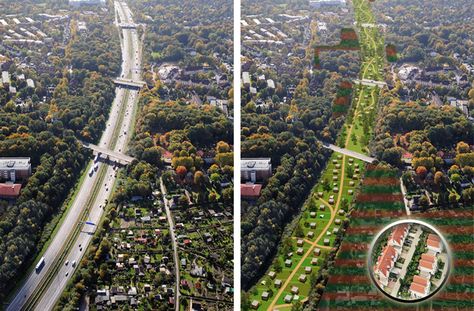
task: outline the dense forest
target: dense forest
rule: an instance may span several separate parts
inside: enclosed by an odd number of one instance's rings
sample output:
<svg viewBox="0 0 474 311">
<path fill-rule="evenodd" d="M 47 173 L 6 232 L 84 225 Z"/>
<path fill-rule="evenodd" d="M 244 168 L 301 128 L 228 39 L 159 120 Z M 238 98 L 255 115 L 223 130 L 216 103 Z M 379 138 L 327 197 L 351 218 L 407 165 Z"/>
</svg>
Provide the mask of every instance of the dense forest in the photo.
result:
<svg viewBox="0 0 474 311">
<path fill-rule="evenodd" d="M 410 145 L 408 151 L 413 152 L 417 150 L 417 144 L 425 142 L 429 142 L 438 150 L 447 150 L 451 149 L 460 141 L 464 141 L 470 144 L 474 144 L 474 127 L 459 110 L 449 106 L 445 106 L 441 108 L 424 104 L 416 103 L 405 103 L 393 102 L 384 106 L 380 114 L 384 118 L 379 118 L 376 129 L 376 137 L 372 144 L 371 149 L 378 159 L 385 161 L 393 165 L 400 165 L 401 158 L 404 151 L 400 146 L 396 146 L 397 140 L 393 137 L 403 138 L 405 145 Z"/>
</svg>

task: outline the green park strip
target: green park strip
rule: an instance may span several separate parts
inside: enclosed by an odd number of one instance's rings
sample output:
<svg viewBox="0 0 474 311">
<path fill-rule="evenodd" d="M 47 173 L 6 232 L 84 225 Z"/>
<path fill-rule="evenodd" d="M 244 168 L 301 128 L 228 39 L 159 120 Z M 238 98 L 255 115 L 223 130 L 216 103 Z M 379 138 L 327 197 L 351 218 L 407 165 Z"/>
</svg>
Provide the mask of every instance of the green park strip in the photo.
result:
<svg viewBox="0 0 474 311">
<path fill-rule="evenodd" d="M 327 166 L 321 176 L 320 181 L 313 189 L 303 207 L 302 212 L 291 237 L 286 238 L 279 250 L 277 257 L 267 273 L 251 291 L 251 300 L 259 302 L 259 310 L 267 310 L 276 306 L 280 309 L 285 308 L 288 303 L 285 299 L 290 295 L 294 297 L 294 288 L 298 289 L 298 300 L 303 301 L 308 297 L 313 287 L 320 267 L 324 263 L 328 253 L 333 246 L 343 224 L 347 220 L 346 213 L 360 180 L 353 175 L 360 176 L 363 165 L 362 161 L 346 157 L 340 154 L 334 153 L 329 160 Z M 262 298 L 263 293 L 269 293 L 267 300 Z M 274 284 L 278 279 L 281 283 L 281 287 Z"/>
<path fill-rule="evenodd" d="M 277 258 L 265 277 L 251 290 L 251 302 L 257 302 L 260 310 L 269 310 L 291 306 L 294 301 L 303 301 L 311 294 L 311 287 L 306 286 L 306 282 L 299 279 L 303 267 L 311 267 L 311 263 L 306 260 L 313 257 L 312 250 L 334 246 L 336 237 L 343 222 L 347 220 L 346 215 L 359 184 L 359 178 L 363 172 L 363 162 L 338 154 L 333 154 L 318 183 L 313 189 L 303 208 L 297 225 L 293 232 L 289 245 L 280 247 Z M 380 88 L 361 84 L 356 86 L 351 111 L 348 116 L 343 139 L 340 144 L 347 149 L 362 153 L 367 153 L 367 146 L 372 133 L 371 125 L 374 121 Z M 382 80 L 383 76 L 384 56 L 384 42 L 376 29 L 360 28 L 359 32 L 362 62 L 360 79 Z M 373 22 L 374 18 L 366 1 L 355 0 L 356 22 L 361 23 Z M 268 273 L 276 273 L 275 279 L 281 280 L 282 287 L 276 287 L 272 280 L 268 280 Z M 288 268 L 295 269 L 291 272 L 284 268 L 279 272 L 280 262 L 291 263 Z M 305 239 L 303 248 L 296 245 L 298 239 Z M 373 188 L 369 191 L 385 191 L 388 189 L 379 189 Z M 310 250 L 305 249 L 309 244 Z M 298 249 L 300 254 L 295 256 Z M 321 264 L 318 259 L 318 266 Z"/>
</svg>

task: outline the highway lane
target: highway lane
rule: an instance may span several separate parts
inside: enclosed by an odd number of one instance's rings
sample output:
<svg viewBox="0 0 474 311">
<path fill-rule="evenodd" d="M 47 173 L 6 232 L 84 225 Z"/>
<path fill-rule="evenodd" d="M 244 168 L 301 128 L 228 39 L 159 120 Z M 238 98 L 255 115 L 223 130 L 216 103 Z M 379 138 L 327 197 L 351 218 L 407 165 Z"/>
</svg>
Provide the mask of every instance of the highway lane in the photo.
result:
<svg viewBox="0 0 474 311">
<path fill-rule="evenodd" d="M 130 127 L 133 122 L 133 114 L 134 108 L 138 101 L 138 91 L 134 90 L 126 90 L 124 95 L 125 112 L 121 123 L 118 137 L 115 146 L 106 146 L 116 152 L 125 152 L 128 141 L 128 135 Z M 63 266 L 57 277 L 49 287 L 37 305 L 36 310 L 51 310 L 67 285 L 68 279 L 73 273 L 72 268 L 64 265 Z M 129 71 L 124 74 L 134 80 L 140 80 L 139 74 L 131 68 L 139 66 L 138 57 L 139 53 L 138 38 L 136 30 L 123 29 L 124 39 L 124 44 L 123 53 L 128 56 L 124 69 Z M 107 166 L 106 181 L 104 182 L 90 212 L 88 220 L 94 223 L 98 223 L 103 213 L 103 209 L 99 207 L 104 200 L 109 197 L 113 185 L 115 181 L 115 172 L 113 167 Z M 68 257 L 69 262 L 75 261 L 80 262 L 85 250 L 81 251 L 79 246 L 86 247 L 92 239 L 90 232 L 90 225 L 85 225 L 84 229 L 78 238 Z M 123 12 L 127 21 L 132 23 L 130 11 L 126 5 L 118 6 L 119 12 Z M 115 138 L 111 135 L 109 143 Z M 69 276 L 65 275 L 69 270 Z M 115 123 L 119 118 L 118 114 Z M 131 45 L 131 54 L 129 49 Z M 114 129 L 111 125 L 110 129 Z"/>
<path fill-rule="evenodd" d="M 51 271 L 55 260 L 61 260 L 62 266 L 45 293 L 39 301 L 36 310 L 51 310 L 73 273 L 72 261 L 79 263 L 92 237 L 90 233 L 95 230 L 94 226 L 79 224 L 82 228 L 80 233 L 70 251 L 65 258 L 60 258 L 64 247 L 70 238 L 70 234 L 77 225 L 79 219 L 95 185 L 100 182 L 101 186 L 89 212 L 88 219 L 96 224 L 102 216 L 103 210 L 101 206 L 109 196 L 115 179 L 115 172 L 113 168 L 102 163 L 98 163 L 98 170 L 91 176 L 87 175 L 74 201 L 58 231 L 44 254 L 45 264 L 39 272 L 33 271 L 18 292 L 6 310 L 21 310 L 30 297 Z M 124 152 L 128 141 L 128 133 L 132 120 L 134 107 L 138 99 L 138 91 L 116 88 L 116 97 L 112 105 L 107 126 L 99 143 L 101 147 L 109 148 L 119 152 Z M 122 32 L 124 38 L 122 48 L 122 75 L 130 78 L 140 80 L 140 73 L 131 69 L 139 67 L 141 63 L 137 31 L 125 28 Z M 127 21 L 131 21 L 131 15 L 127 6 L 115 4 L 120 17 Z M 101 170 L 106 170 L 105 178 L 101 181 L 100 174 Z M 124 114 L 123 119 L 119 117 L 122 111 Z M 66 267 L 65 260 L 70 261 Z"/>
</svg>

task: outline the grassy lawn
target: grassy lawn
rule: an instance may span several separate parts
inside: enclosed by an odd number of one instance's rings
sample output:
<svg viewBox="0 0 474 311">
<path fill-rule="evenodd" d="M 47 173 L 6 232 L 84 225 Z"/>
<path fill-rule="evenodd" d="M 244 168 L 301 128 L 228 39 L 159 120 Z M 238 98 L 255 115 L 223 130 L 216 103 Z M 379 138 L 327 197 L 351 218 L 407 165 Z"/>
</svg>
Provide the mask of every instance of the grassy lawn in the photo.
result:
<svg viewBox="0 0 474 311">
<path fill-rule="evenodd" d="M 281 294 L 276 299 L 276 305 L 285 304 L 284 298 L 287 294 L 291 294 L 291 288 L 297 285 L 299 300 L 307 298 L 311 290 L 310 274 L 306 274 L 307 279 L 303 282 L 298 279 L 304 273 L 307 266 L 312 268 L 311 273 L 317 273 L 329 250 L 328 248 L 333 246 L 337 235 L 333 230 L 341 227 L 346 217 L 346 212 L 353 199 L 355 191 L 359 184 L 359 178 L 354 179 L 346 173 L 350 167 L 360 170 L 356 173 L 359 177 L 363 172 L 364 166 L 362 161 L 334 153 L 329 160 L 326 168 L 322 174 L 321 182 L 315 185 L 310 196 L 304 205 L 297 227 L 291 236 L 291 257 L 280 250 L 277 259 L 280 263 L 282 268 L 281 272 L 277 272 L 275 278 L 271 279 L 268 275 L 269 271 L 274 271 L 273 265 L 267 273 L 251 291 L 251 301 L 256 300 L 260 303 L 258 310 L 267 310 L 277 294 L 279 289 L 274 284 L 274 280 L 280 280 L 285 287 Z M 271 293 L 271 297 L 267 300 L 262 300 L 261 296 L 264 291 Z M 321 253 L 318 257 L 312 253 L 315 248 L 320 248 Z M 318 258 L 318 263 L 314 265 L 310 264 L 313 258 Z M 291 266 L 285 266 L 285 260 L 292 260 Z M 299 239 L 304 241 L 303 246 L 296 245 Z M 329 239 L 329 245 L 324 246 L 324 239 Z M 298 248 L 302 248 L 304 252 L 297 254 Z M 305 259 L 304 256 L 309 250 L 311 251 Z M 344 162 L 344 176 L 341 175 Z M 297 271 L 293 273 L 300 262 L 301 263 Z M 331 222 L 331 214 L 334 213 L 334 218 Z M 340 224 L 335 223 L 336 219 L 340 220 Z M 283 284 L 291 277 L 286 286 Z M 331 198 L 334 203 L 329 204 Z M 345 211 L 339 213 L 340 209 Z M 349 194 L 350 189 L 353 193 Z"/>
</svg>

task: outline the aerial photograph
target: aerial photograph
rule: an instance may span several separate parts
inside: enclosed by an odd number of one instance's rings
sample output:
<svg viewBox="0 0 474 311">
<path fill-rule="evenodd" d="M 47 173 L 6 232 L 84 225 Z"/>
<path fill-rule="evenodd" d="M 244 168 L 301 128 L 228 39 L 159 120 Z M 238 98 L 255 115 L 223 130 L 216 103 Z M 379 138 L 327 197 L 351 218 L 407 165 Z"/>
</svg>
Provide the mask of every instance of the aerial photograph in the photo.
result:
<svg viewBox="0 0 474 311">
<path fill-rule="evenodd" d="M 441 288 L 447 278 L 450 263 L 446 245 L 441 236 L 425 225 L 408 220 L 402 223 L 390 226 L 383 231 L 372 247 L 369 266 L 369 271 L 377 286 L 386 294 L 401 301 L 417 300 L 428 297 Z"/>
<path fill-rule="evenodd" d="M 7 0 L 0 3 L 0 310 L 232 310 L 234 299 L 233 171 L 233 2 L 228 0 L 124 0 Z"/>
<path fill-rule="evenodd" d="M 241 13 L 241 168 L 241 310 L 472 310 L 474 301 L 474 2 L 469 0 L 271 0 L 254 1 L 242 0 Z M 371 246 L 378 233 L 389 224 L 407 218 L 424 221 L 431 229 L 415 224 L 385 233 L 372 250 Z"/>
</svg>

